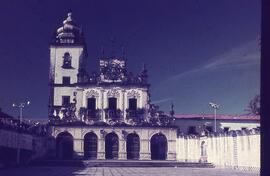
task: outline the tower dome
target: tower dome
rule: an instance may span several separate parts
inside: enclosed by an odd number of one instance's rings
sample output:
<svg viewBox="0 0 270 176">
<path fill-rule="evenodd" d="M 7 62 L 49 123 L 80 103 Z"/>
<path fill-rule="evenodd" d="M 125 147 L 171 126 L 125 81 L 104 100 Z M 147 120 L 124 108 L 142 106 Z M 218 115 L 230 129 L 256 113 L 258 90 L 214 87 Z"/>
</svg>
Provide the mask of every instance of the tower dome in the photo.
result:
<svg viewBox="0 0 270 176">
<path fill-rule="evenodd" d="M 82 30 L 74 21 L 72 17 L 72 13 L 70 12 L 69 11 L 67 18 L 63 21 L 63 25 L 57 29 L 53 36 L 51 43 L 51 44 L 56 45 L 83 45 L 84 43 L 84 39 Z"/>
</svg>

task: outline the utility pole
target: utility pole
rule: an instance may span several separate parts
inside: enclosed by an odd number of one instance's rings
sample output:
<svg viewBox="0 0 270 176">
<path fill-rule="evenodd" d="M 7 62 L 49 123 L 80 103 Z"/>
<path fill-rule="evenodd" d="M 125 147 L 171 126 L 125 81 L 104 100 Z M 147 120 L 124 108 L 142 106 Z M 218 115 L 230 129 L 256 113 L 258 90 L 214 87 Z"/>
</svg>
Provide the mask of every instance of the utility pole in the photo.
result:
<svg viewBox="0 0 270 176">
<path fill-rule="evenodd" d="M 15 104 L 14 102 L 12 106 L 15 108 L 19 108 L 20 113 L 19 120 L 19 128 L 21 127 L 23 115 L 22 112 L 23 114 L 23 108 L 31 103 L 29 102 L 31 101 L 28 101 L 24 103 Z M 17 155 L 16 162 L 18 166 L 20 163 L 20 147 L 19 132 L 17 132 Z"/>
<path fill-rule="evenodd" d="M 214 119 L 215 123 L 214 121 L 215 125 L 214 123 L 215 128 L 214 126 L 214 132 L 216 132 L 216 110 L 220 108 L 219 107 L 220 105 L 210 102 L 209 104 L 214 110 Z"/>
</svg>

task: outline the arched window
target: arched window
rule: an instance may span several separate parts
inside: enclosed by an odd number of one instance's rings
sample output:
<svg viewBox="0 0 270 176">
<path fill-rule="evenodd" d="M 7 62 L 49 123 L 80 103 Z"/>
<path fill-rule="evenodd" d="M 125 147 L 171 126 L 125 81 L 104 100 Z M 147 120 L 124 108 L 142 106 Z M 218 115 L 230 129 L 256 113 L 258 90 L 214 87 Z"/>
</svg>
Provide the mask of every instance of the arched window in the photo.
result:
<svg viewBox="0 0 270 176">
<path fill-rule="evenodd" d="M 71 65 L 71 57 L 69 53 L 67 52 L 66 52 L 63 57 L 63 66 L 61 67 L 66 68 L 72 68 Z"/>
</svg>

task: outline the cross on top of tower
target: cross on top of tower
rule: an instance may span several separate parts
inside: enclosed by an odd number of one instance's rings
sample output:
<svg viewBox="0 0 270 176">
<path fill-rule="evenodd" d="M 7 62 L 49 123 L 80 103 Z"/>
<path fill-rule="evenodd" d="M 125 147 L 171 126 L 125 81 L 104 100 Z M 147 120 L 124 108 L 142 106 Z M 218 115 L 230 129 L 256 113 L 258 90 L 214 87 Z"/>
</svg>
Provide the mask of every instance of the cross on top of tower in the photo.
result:
<svg viewBox="0 0 270 176">
<path fill-rule="evenodd" d="M 112 48 L 112 55 L 111 53 L 112 57 L 115 57 L 115 37 L 113 37 L 111 38 Z"/>
<path fill-rule="evenodd" d="M 68 16 L 66 20 L 65 19 L 63 23 L 65 24 L 67 22 L 72 22 L 73 21 L 72 16 L 72 10 L 70 8 L 68 11 L 68 15 L 66 16 Z"/>
</svg>

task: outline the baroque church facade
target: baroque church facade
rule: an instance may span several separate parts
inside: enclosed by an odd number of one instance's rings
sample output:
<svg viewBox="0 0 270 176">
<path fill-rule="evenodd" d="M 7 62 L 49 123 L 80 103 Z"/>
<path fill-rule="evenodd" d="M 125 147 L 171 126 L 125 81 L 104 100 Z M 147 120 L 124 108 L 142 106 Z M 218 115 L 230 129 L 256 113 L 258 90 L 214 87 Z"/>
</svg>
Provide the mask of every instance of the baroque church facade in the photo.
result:
<svg viewBox="0 0 270 176">
<path fill-rule="evenodd" d="M 85 68 L 85 63 L 87 56 L 87 51 L 83 33 L 81 28 L 79 28 L 72 18 L 72 14 L 68 12 L 68 17 L 63 21 L 63 25 L 54 33 L 50 45 L 50 73 L 49 119 L 49 123 L 51 127 L 51 135 L 56 139 L 55 152 L 56 156 L 61 159 L 83 158 L 88 159 L 115 159 L 124 160 L 128 159 L 143 160 L 176 160 L 176 150 L 177 128 L 171 125 L 173 118 L 173 108 L 168 116 L 150 102 L 149 87 L 147 80 L 147 71 L 144 66 L 141 73 L 135 76 L 127 71 L 125 56 L 118 57 L 114 56 L 106 57 L 104 55 L 99 58 L 99 73 L 88 74 Z"/>
</svg>

